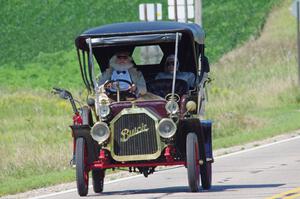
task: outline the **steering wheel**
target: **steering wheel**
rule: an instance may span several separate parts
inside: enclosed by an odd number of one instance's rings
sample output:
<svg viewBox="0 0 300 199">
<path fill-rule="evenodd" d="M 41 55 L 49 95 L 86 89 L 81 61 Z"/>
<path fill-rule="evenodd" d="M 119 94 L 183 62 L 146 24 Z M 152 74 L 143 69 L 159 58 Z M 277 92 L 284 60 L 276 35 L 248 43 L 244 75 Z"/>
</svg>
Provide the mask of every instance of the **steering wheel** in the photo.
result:
<svg viewBox="0 0 300 199">
<path fill-rule="evenodd" d="M 130 92 L 130 88 L 131 88 L 133 84 L 127 80 L 120 79 L 118 80 L 111 80 L 107 81 L 104 85 L 106 92 L 112 95 L 116 95 L 117 93 L 117 84 L 121 84 L 119 83 L 121 82 L 125 83 L 125 86 L 122 88 L 119 87 L 120 91 L 121 98 L 124 97 L 132 97 L 136 98 L 137 97 L 133 94 L 135 93 Z"/>
</svg>

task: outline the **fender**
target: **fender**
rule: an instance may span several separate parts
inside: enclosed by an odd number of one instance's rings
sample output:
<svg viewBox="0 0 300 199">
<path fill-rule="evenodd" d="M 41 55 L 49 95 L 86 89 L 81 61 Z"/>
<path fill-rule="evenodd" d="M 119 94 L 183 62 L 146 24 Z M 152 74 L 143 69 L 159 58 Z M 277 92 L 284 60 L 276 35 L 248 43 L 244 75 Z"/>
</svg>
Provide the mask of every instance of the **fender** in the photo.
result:
<svg viewBox="0 0 300 199">
<path fill-rule="evenodd" d="M 198 118 L 189 118 L 187 119 L 183 119 L 179 121 L 178 125 L 178 129 L 176 135 L 176 145 L 180 151 L 185 157 L 186 151 L 186 138 L 188 134 L 188 133 L 193 132 L 197 135 L 199 144 L 199 149 L 200 159 L 206 162 L 206 154 L 205 143 L 204 130 Z"/>
<path fill-rule="evenodd" d="M 97 142 L 93 140 L 90 134 L 90 126 L 88 125 L 71 125 L 72 133 L 73 137 L 75 140 L 79 137 L 83 137 L 85 139 L 87 148 L 88 156 L 88 163 L 90 164 L 98 158 L 100 149 Z M 76 147 L 75 145 L 74 147 Z"/>
</svg>

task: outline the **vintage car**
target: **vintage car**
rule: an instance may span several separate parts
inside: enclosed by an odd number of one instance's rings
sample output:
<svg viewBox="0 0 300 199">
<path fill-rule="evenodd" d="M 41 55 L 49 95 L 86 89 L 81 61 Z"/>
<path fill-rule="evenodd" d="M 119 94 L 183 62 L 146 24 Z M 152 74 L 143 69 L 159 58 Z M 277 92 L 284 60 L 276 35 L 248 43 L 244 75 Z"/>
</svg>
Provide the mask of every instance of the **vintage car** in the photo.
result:
<svg viewBox="0 0 300 199">
<path fill-rule="evenodd" d="M 106 25 L 88 30 L 77 37 L 75 41 L 82 78 L 88 93 L 86 105 L 77 108 L 70 92 L 59 88 L 54 88 L 54 92 L 58 94 L 63 98 L 70 100 L 74 113 L 73 122 L 71 126 L 74 143 L 74 163 L 76 170 L 77 189 L 80 196 L 86 196 L 88 192 L 89 173 L 91 172 L 94 192 L 99 193 L 103 191 L 105 172 L 108 169 L 128 168 L 128 172 L 139 172 L 146 177 L 155 172 L 158 166 L 168 166 L 181 165 L 187 167 L 188 184 L 191 191 L 196 192 L 200 190 L 200 181 L 203 189 L 210 189 L 211 185 L 213 156 L 212 154 L 211 121 L 204 118 L 204 107 L 206 99 L 205 85 L 208 81 L 209 65 L 205 56 L 204 31 L 199 25 L 190 23 L 166 22 L 129 22 Z M 99 84 L 98 75 L 109 67 L 109 59 L 121 49 L 126 49 L 133 58 L 134 66 L 143 74 L 147 87 L 147 92 L 152 94 L 150 98 L 145 96 L 134 98 L 126 96 L 127 91 L 118 86 L 118 81 L 109 81 L 115 88 L 114 98 L 110 98 L 103 86 Z M 176 79 L 176 74 L 170 79 L 155 80 L 155 76 L 164 70 L 164 63 L 169 54 L 173 54 L 180 64 L 179 71 L 193 73 L 196 78 L 190 87 L 187 82 L 181 79 Z"/>
</svg>

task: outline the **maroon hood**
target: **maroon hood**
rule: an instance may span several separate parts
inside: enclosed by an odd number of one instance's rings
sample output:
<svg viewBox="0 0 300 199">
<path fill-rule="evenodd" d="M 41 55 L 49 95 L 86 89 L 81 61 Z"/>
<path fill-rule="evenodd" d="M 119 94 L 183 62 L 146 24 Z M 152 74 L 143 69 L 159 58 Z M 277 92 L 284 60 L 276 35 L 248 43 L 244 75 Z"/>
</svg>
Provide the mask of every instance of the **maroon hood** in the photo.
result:
<svg viewBox="0 0 300 199">
<path fill-rule="evenodd" d="M 135 104 L 138 107 L 145 108 L 149 109 L 154 112 L 161 117 L 168 117 L 168 115 L 165 108 L 166 102 L 165 100 L 152 100 L 150 101 L 136 101 Z M 125 108 L 129 108 L 132 107 L 132 103 L 127 101 L 123 101 L 125 102 L 114 103 L 110 105 L 112 114 L 114 118 L 120 111 L 121 111 Z"/>
</svg>

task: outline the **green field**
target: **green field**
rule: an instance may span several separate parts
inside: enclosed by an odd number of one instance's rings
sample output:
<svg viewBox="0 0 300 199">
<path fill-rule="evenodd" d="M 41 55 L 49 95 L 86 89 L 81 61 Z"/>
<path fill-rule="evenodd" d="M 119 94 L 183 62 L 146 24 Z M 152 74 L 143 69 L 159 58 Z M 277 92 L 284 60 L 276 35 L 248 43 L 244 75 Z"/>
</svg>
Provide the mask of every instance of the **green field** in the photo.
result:
<svg viewBox="0 0 300 199">
<path fill-rule="evenodd" d="M 0 75 L 0 195 L 19 192 L 52 184 L 74 180 L 75 173 L 68 167 L 72 154 L 72 141 L 69 127 L 72 117 L 71 106 L 65 101 L 59 100 L 50 93 L 50 87 L 57 86 L 70 89 L 77 98 L 85 98 L 73 42 L 75 37 L 86 28 L 112 22 L 137 20 L 137 10 L 129 9 L 144 1 L 132 1 L 118 10 L 119 15 L 109 15 L 119 4 L 119 0 L 101 1 L 96 6 L 94 1 L 82 1 L 74 4 L 56 0 L 50 1 L 32 1 L 2 0 L 6 4 L 0 8 L 0 17 L 6 21 L 0 24 L 0 32 L 6 37 L 0 37 L 3 48 L 1 48 Z M 207 48 L 208 56 L 213 63 L 211 75 L 213 80 L 209 87 L 209 102 L 207 106 L 207 117 L 213 119 L 214 135 L 214 148 L 226 147 L 272 136 L 300 128 L 300 91 L 297 85 L 297 77 L 295 20 L 288 11 L 291 1 L 272 0 L 268 1 L 246 0 L 211 0 L 204 2 L 204 27 L 207 33 Z M 272 13 L 268 15 L 269 11 L 273 6 Z"/>
<path fill-rule="evenodd" d="M 0 41 L 2 48 L 0 48 L 1 59 L 0 60 L 0 85 L 14 87 L 40 88 L 49 89 L 55 85 L 70 88 L 78 88 L 82 86 L 74 45 L 74 38 L 85 30 L 85 29 L 109 23 L 127 21 L 138 21 L 138 3 L 149 2 L 144 0 L 136 0 L 128 1 L 120 7 L 120 0 L 105 1 L 101 0 L 96 3 L 92 0 L 82 1 L 69 1 L 67 2 L 56 0 L 49 1 L 45 0 L 19 1 L 21 0 L 1 0 L 5 2 L 4 6 L 0 8 L 0 18 L 2 22 L 0 25 Z M 252 0 L 211 0 L 207 1 L 203 1 L 203 20 L 206 33 L 207 54 L 211 61 L 215 62 L 225 53 L 246 41 L 251 37 L 256 37 L 259 33 L 265 21 L 265 18 L 274 4 L 278 4 L 279 0 L 266 0 L 262 1 Z M 163 6 L 163 18 L 166 19 L 167 15 L 167 0 L 161 1 L 153 0 L 150 2 L 161 2 Z M 6 76 L 12 76 L 9 80 Z"/>
</svg>

